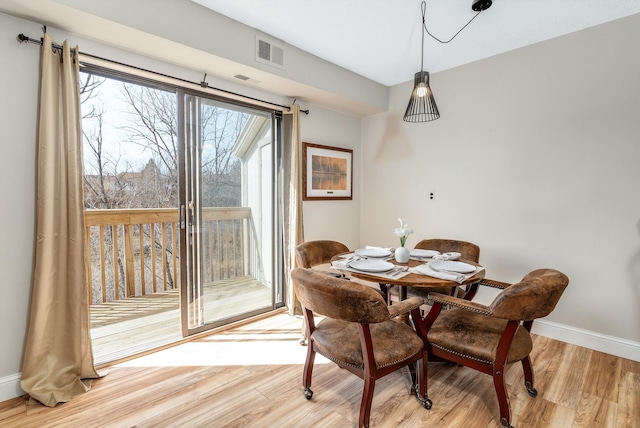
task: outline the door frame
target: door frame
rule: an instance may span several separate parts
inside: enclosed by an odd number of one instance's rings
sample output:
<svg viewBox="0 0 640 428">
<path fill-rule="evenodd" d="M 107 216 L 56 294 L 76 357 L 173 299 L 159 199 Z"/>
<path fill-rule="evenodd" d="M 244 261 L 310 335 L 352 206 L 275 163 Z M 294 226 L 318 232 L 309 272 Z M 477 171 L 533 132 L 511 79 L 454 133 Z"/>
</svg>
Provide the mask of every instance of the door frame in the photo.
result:
<svg viewBox="0 0 640 428">
<path fill-rule="evenodd" d="M 281 224 L 279 213 L 278 204 L 283 187 L 281 180 L 282 137 L 281 112 L 263 107 L 211 95 L 207 93 L 177 87 L 178 105 L 178 125 L 179 163 L 178 169 L 179 203 L 179 216 L 180 288 L 180 299 L 181 329 L 183 337 L 189 336 L 254 316 L 272 311 L 285 305 L 286 294 L 283 288 L 283 269 L 282 238 L 283 228 Z M 188 153 L 187 149 L 186 96 L 191 96 L 209 99 L 215 102 L 268 113 L 271 117 L 272 171 L 271 185 L 272 197 L 272 234 L 271 245 L 273 269 L 272 268 L 271 306 L 254 310 L 219 320 L 208 322 L 204 320 L 203 324 L 195 327 L 189 327 L 189 309 L 190 301 L 189 278 L 191 261 L 186 256 L 189 249 L 187 237 L 189 222 L 187 217 L 189 210 L 186 200 L 188 190 L 186 181 Z"/>
</svg>

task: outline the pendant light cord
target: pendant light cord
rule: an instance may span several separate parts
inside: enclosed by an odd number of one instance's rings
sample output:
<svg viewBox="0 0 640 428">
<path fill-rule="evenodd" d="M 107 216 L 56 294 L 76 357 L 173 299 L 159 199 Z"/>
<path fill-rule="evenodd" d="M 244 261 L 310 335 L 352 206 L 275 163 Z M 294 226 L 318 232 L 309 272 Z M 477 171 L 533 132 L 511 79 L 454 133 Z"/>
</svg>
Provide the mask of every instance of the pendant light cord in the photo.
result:
<svg viewBox="0 0 640 428">
<path fill-rule="evenodd" d="M 422 35 L 421 56 L 421 74 L 424 70 L 423 64 L 424 60 L 424 39 L 425 29 L 428 32 L 426 25 L 426 19 L 425 21 L 426 11 L 426 1 L 423 0 L 421 5 L 422 15 L 422 24 L 423 28 Z"/>
<path fill-rule="evenodd" d="M 480 15 L 481 11 L 477 12 L 465 25 L 448 40 L 444 41 L 435 36 L 428 30 L 425 19 L 426 11 L 426 0 L 423 0 L 421 5 L 423 20 L 423 27 L 426 32 L 435 40 L 443 44 L 449 43 L 456 37 L 479 15 Z M 424 45 L 424 40 L 423 43 Z"/>
</svg>

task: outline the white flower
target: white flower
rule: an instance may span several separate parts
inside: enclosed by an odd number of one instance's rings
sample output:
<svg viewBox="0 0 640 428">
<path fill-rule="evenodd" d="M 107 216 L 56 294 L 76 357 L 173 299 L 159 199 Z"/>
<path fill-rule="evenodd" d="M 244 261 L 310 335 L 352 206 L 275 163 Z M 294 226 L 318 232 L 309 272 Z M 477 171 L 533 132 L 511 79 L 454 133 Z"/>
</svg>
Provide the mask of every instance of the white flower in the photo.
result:
<svg viewBox="0 0 640 428">
<path fill-rule="evenodd" d="M 395 229 L 395 234 L 400 238 L 401 246 L 404 246 L 406 241 L 407 237 L 415 231 L 409 227 L 409 226 L 403 218 L 399 218 L 398 220 L 400 223 L 400 227 Z"/>
</svg>

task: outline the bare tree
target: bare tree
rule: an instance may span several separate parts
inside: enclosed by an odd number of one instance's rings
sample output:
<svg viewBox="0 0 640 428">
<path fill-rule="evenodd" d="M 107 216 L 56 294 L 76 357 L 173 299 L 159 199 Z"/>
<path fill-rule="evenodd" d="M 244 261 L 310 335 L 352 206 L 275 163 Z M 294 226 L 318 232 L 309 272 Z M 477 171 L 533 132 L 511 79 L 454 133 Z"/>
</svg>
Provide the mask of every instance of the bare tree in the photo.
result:
<svg viewBox="0 0 640 428">
<path fill-rule="evenodd" d="M 242 131 L 247 121 L 248 114 L 205 104 L 202 113 L 202 144 L 203 148 L 201 169 L 204 185 L 203 203 L 207 206 L 215 206 L 224 207 L 241 205 L 241 169 L 240 160 L 234 156 L 233 150 Z"/>
<path fill-rule="evenodd" d="M 177 121 L 177 101 L 175 93 L 139 85 L 123 83 L 121 87 L 121 95 L 126 107 L 128 115 L 128 123 L 121 127 L 123 134 L 123 142 L 137 145 L 143 148 L 152 156 L 142 172 L 147 174 L 142 180 L 142 184 L 152 185 L 141 189 L 141 193 L 137 199 L 140 204 L 147 203 L 146 207 L 178 207 L 178 144 Z"/>
<path fill-rule="evenodd" d="M 83 133 L 85 152 L 85 207 L 96 209 L 160 208 L 178 208 L 178 100 L 175 93 L 151 87 L 109 79 L 108 84 L 101 88 L 106 79 L 82 72 L 81 97 L 83 113 Z M 241 206 L 241 162 L 234 154 L 235 146 L 250 115 L 203 101 L 201 105 L 200 120 L 201 175 L 204 206 Z M 110 279 L 120 288 L 120 296 L 124 295 L 123 236 L 123 229 L 110 227 L 104 232 L 105 242 L 101 244 L 113 251 L 116 257 L 108 257 L 105 264 L 117 263 L 117 278 Z M 163 231 L 160 224 L 134 228 L 134 233 L 144 236 L 144 248 L 140 248 L 136 256 L 145 258 L 145 265 L 158 263 L 150 258 L 151 247 L 167 252 L 171 256 L 172 248 L 168 248 L 160 241 Z M 155 271 L 164 270 L 171 286 L 173 282 L 169 261 L 172 257 L 166 257 L 166 265 Z M 91 231 L 92 251 L 99 251 L 98 231 Z M 111 276 L 114 271 L 113 266 L 97 266 L 95 271 L 104 270 Z M 135 147 L 140 148 L 148 160 L 140 166 L 140 150 L 130 150 Z M 155 243 L 151 237 L 151 227 L 155 227 Z M 115 242 L 112 236 L 118 239 L 118 248 L 112 248 Z"/>
<path fill-rule="evenodd" d="M 125 132 L 125 141 L 143 147 L 153 153 L 153 159 L 160 173 L 166 176 L 164 181 L 170 202 L 177 206 L 178 139 L 177 126 L 177 99 L 174 93 L 147 87 L 125 83 L 122 87 L 122 97 L 128 107 L 129 123 L 121 129 Z M 239 206 L 241 202 L 241 171 L 239 160 L 234 156 L 233 148 L 247 120 L 248 114 L 220 107 L 203 102 L 200 113 L 201 125 L 201 170 L 204 192 L 203 199 L 207 206 Z M 156 187 L 155 195 L 160 194 Z"/>
<path fill-rule="evenodd" d="M 95 105 L 89 102 L 98 95 L 97 89 L 107 80 L 91 74 L 84 73 L 80 73 L 80 94 L 82 110 L 82 120 L 96 116 Z"/>
<path fill-rule="evenodd" d="M 156 155 L 160 165 L 167 171 L 177 171 L 178 167 L 177 101 L 175 93 L 138 85 L 123 83 L 121 93 L 129 109 L 130 117 L 129 124 L 122 127 L 125 132 L 125 141 L 142 146 Z"/>
</svg>

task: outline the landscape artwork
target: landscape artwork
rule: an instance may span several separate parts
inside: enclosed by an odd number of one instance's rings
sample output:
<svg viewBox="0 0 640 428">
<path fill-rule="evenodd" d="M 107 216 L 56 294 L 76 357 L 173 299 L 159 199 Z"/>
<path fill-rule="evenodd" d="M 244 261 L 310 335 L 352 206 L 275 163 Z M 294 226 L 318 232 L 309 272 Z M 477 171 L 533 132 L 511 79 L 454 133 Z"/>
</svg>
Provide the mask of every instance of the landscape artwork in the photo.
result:
<svg viewBox="0 0 640 428">
<path fill-rule="evenodd" d="M 318 145 L 309 143 L 304 143 L 303 148 L 303 172 L 304 196 L 304 200 L 325 199 L 352 199 L 351 185 L 352 177 L 352 150 Z"/>
</svg>

